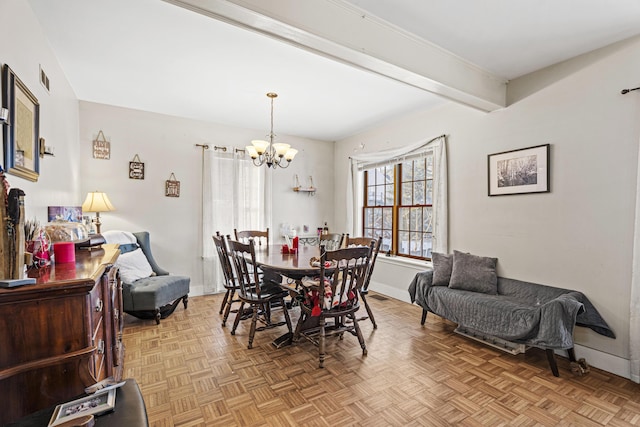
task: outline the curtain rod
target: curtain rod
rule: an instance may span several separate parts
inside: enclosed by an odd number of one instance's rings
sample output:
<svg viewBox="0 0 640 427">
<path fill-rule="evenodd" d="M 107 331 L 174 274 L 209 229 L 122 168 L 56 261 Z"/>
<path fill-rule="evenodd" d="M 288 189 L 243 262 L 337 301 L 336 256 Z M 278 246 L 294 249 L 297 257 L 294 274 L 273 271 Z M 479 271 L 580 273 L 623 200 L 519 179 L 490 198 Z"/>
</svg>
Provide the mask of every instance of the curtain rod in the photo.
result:
<svg viewBox="0 0 640 427">
<path fill-rule="evenodd" d="M 213 146 L 213 149 L 217 151 L 218 150 L 225 152 L 227 151 L 227 147 L 223 146 Z M 195 146 L 200 147 L 204 150 L 206 150 L 210 148 L 211 147 L 207 144 L 195 144 Z M 236 153 L 243 153 L 246 151 L 243 149 L 233 148 Z"/>
<path fill-rule="evenodd" d="M 430 143 L 435 141 L 441 138 L 446 138 L 446 134 L 441 134 L 443 135 L 440 135 L 431 139 L 423 144 L 422 146 L 430 144 Z M 352 159 L 352 157 L 350 156 L 347 158 Z M 400 157 L 399 155 L 398 157 Z"/>
</svg>

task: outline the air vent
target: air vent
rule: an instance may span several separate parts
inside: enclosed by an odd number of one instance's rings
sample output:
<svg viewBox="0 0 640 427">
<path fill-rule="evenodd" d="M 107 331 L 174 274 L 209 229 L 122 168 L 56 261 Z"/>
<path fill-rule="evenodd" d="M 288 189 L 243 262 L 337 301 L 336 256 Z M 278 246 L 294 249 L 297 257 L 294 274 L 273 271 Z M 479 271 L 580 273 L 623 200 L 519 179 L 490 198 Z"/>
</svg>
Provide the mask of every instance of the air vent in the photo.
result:
<svg viewBox="0 0 640 427">
<path fill-rule="evenodd" d="M 45 87 L 48 92 L 50 91 L 50 83 L 49 78 L 44 71 L 41 65 L 40 66 L 40 78 L 41 84 Z"/>
</svg>

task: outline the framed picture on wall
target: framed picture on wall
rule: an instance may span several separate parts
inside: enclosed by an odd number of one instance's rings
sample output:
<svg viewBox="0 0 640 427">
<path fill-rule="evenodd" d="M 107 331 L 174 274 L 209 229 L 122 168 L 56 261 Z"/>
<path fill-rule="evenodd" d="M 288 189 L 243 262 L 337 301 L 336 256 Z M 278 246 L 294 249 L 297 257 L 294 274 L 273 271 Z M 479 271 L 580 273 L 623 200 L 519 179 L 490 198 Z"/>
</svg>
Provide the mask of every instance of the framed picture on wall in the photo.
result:
<svg viewBox="0 0 640 427">
<path fill-rule="evenodd" d="M 491 196 L 550 192 L 550 144 L 536 146 L 488 155 L 488 195 Z"/>
<path fill-rule="evenodd" d="M 39 104 L 37 99 L 14 73 L 9 66 L 5 63 L 2 74 L 2 90 L 3 94 L 2 107 L 9 109 L 8 126 L 3 126 L 4 146 L 4 163 L 6 172 L 33 181 L 37 181 L 39 176 Z"/>
</svg>

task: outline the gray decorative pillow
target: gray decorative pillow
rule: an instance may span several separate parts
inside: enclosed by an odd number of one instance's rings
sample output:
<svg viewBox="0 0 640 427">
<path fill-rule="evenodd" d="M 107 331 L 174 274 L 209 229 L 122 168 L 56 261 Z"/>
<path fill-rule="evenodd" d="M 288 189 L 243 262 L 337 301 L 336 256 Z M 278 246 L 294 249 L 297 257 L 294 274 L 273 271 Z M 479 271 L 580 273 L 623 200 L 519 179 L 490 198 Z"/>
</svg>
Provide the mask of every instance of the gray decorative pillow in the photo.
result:
<svg viewBox="0 0 640 427">
<path fill-rule="evenodd" d="M 434 252 L 432 253 L 433 273 L 432 286 L 448 286 L 451 278 L 453 262 L 453 255 Z"/>
<path fill-rule="evenodd" d="M 497 294 L 497 276 L 496 272 L 497 258 L 483 257 L 465 253 L 454 250 L 452 272 L 449 287 L 453 289 L 458 289 L 489 294 Z"/>
</svg>

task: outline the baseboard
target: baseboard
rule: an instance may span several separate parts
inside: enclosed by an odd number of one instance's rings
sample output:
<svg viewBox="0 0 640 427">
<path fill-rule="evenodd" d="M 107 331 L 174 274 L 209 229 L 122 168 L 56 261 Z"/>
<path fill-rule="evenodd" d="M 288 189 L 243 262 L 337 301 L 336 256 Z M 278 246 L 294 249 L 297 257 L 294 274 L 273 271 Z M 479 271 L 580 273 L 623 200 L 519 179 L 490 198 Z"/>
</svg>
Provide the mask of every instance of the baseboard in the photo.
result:
<svg viewBox="0 0 640 427">
<path fill-rule="evenodd" d="M 373 291 L 384 295 L 390 297 L 409 303 L 411 303 L 409 294 L 408 289 L 401 289 L 397 288 L 378 282 L 371 281 L 369 287 Z"/>
<path fill-rule="evenodd" d="M 590 366 L 595 367 L 604 371 L 605 371 L 631 380 L 630 363 L 627 359 L 577 344 L 575 344 L 574 347 L 576 358 L 584 358 Z M 556 353 L 562 356 L 567 357 L 566 351 L 556 351 Z"/>
</svg>

